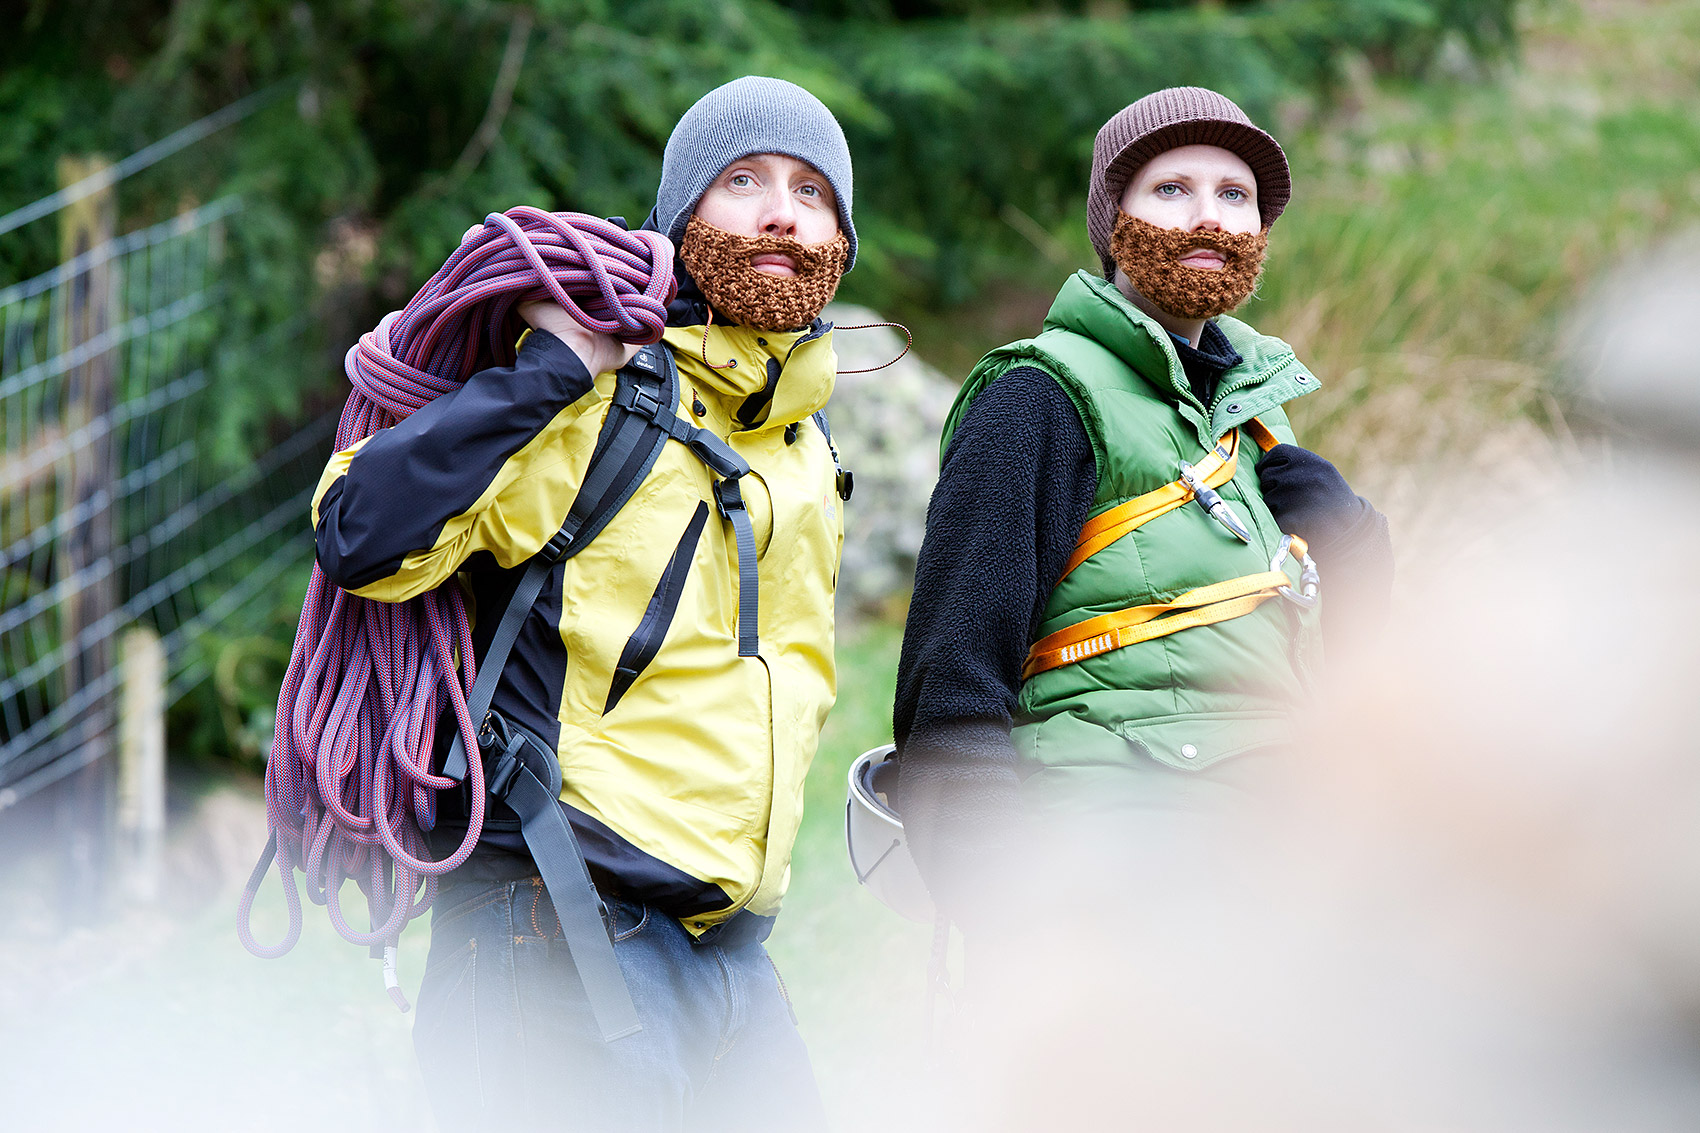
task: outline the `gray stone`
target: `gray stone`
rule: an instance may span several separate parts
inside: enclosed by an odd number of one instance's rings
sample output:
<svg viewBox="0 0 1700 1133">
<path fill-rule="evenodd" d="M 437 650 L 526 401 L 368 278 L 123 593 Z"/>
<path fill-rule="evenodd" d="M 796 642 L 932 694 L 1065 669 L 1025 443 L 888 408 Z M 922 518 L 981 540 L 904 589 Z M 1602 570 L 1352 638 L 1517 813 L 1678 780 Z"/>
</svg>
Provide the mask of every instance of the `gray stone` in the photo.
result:
<svg viewBox="0 0 1700 1133">
<path fill-rule="evenodd" d="M 939 435 L 959 384 L 911 352 L 893 365 L 866 373 L 841 373 L 827 410 L 841 462 L 855 474 L 855 491 L 846 507 L 846 536 L 838 590 L 840 615 L 885 611 L 912 588 L 916 558 L 925 532 L 926 509 L 939 471 Z M 904 333 L 889 327 L 847 329 L 884 320 L 870 309 L 835 303 L 824 313 L 837 327 L 834 338 L 840 372 L 880 367 L 901 353 Z"/>
</svg>

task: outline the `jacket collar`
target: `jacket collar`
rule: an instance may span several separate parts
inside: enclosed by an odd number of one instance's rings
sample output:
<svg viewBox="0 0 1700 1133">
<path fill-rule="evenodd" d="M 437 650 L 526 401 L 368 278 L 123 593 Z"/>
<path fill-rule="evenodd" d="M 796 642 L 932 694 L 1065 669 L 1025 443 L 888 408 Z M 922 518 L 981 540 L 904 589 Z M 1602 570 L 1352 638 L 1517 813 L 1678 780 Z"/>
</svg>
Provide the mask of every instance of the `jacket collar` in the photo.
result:
<svg viewBox="0 0 1700 1133">
<path fill-rule="evenodd" d="M 706 327 L 706 353 L 709 365 L 704 363 L 705 329 L 703 325 L 669 327 L 664 336 L 682 373 L 703 396 L 717 401 L 721 413 L 739 429 L 766 428 L 794 424 L 825 407 L 835 385 L 837 361 L 831 338 L 832 324 L 818 318 L 811 327 L 796 331 L 775 332 L 717 322 Z"/>
<path fill-rule="evenodd" d="M 1211 406 L 1203 406 L 1192 392 L 1173 342 L 1164 328 L 1138 308 L 1109 281 L 1080 270 L 1065 282 L 1044 322 L 1044 330 L 1061 329 L 1088 337 L 1113 353 L 1169 400 L 1178 403 L 1187 417 L 1196 417 L 1212 440 L 1251 417 L 1318 388 L 1319 382 L 1297 359 L 1289 345 L 1278 338 L 1261 335 L 1245 323 L 1224 315 L 1213 321 L 1241 360 L 1221 374 Z M 1212 419 L 1206 428 L 1203 419 L 1207 413 Z"/>
</svg>

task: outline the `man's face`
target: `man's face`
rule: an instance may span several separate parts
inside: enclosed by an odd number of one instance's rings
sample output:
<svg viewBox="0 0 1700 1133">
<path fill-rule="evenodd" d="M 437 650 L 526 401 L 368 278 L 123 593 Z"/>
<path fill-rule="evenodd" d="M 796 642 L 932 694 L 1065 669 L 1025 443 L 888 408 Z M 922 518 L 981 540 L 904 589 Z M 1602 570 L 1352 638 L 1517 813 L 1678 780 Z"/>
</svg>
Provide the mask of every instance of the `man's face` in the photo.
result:
<svg viewBox="0 0 1700 1133">
<path fill-rule="evenodd" d="M 710 226 L 741 236 L 784 236 L 809 246 L 832 239 L 840 231 L 835 196 L 827 179 L 806 162 L 780 154 L 756 154 L 734 161 L 725 168 L 705 192 L 696 206 L 695 215 Z M 784 252 L 760 253 L 751 259 L 754 270 L 777 277 L 795 276 L 798 264 Z"/>
<path fill-rule="evenodd" d="M 1248 165 L 1232 152 L 1216 146 L 1188 145 L 1163 152 L 1143 165 L 1128 182 L 1120 201 L 1121 212 L 1160 228 L 1187 231 L 1213 230 L 1234 234 L 1257 233 L 1262 225 L 1256 197 L 1256 181 Z M 1226 258 L 1214 249 L 1198 248 L 1178 259 L 1180 265 L 1202 270 L 1221 270 Z"/>
</svg>

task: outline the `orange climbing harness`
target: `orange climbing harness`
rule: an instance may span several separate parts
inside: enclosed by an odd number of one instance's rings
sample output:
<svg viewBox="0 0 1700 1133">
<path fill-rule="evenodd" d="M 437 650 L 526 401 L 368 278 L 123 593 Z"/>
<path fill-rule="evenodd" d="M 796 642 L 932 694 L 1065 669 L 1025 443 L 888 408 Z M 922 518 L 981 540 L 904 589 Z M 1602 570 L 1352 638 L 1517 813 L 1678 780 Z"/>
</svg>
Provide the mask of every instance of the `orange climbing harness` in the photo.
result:
<svg viewBox="0 0 1700 1133">
<path fill-rule="evenodd" d="M 1023 668 L 1022 679 L 1127 646 L 1251 613 L 1264 602 L 1279 595 L 1307 608 L 1317 603 L 1320 580 L 1304 539 L 1285 534 L 1268 570 L 1189 590 L 1166 602 L 1145 604 L 1094 617 L 1048 635 L 1033 644 Z M 1087 521 L 1062 574 L 1064 578 L 1088 558 L 1152 520 L 1197 499 L 1205 510 L 1243 541 L 1250 541 L 1245 527 L 1212 489 L 1230 480 L 1236 472 L 1240 429 L 1221 439 L 1196 467 L 1182 462 L 1180 478 L 1110 509 Z M 1275 446 L 1279 440 L 1255 417 L 1241 427 L 1264 452 Z M 1282 566 L 1290 554 L 1300 562 L 1301 574 L 1297 590 Z"/>
</svg>

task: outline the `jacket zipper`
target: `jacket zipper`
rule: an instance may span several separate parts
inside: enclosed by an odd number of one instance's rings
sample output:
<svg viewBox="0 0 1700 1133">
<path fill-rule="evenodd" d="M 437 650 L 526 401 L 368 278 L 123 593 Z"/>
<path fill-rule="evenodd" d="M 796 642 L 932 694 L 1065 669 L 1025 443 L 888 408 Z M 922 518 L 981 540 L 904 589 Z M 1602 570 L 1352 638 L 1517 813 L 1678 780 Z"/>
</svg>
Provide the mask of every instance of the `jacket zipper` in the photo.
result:
<svg viewBox="0 0 1700 1133">
<path fill-rule="evenodd" d="M 637 627 L 625 645 L 610 680 L 610 688 L 603 715 L 610 713 L 658 653 L 677 610 L 694 557 L 695 550 L 708 515 L 708 503 L 700 502 L 665 568 Z"/>
</svg>

